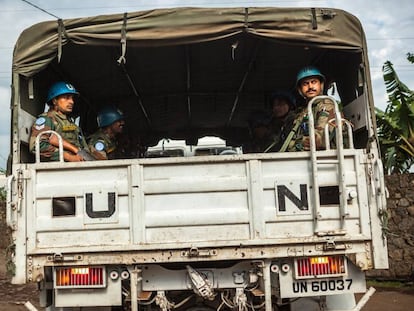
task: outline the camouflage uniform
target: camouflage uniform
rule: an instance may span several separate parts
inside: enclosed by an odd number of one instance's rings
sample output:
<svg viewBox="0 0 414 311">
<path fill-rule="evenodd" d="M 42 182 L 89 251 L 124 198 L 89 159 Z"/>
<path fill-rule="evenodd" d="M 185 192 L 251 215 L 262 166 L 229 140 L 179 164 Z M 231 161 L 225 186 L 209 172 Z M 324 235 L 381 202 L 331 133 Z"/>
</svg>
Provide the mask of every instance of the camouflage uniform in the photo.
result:
<svg viewBox="0 0 414 311">
<path fill-rule="evenodd" d="M 279 151 L 284 142 L 287 137 L 293 126 L 296 115 L 295 111 L 290 110 L 287 115 L 282 119 L 284 120 L 274 118 L 272 119 L 271 124 L 272 133 L 274 137 L 275 145 L 274 151 Z"/>
<path fill-rule="evenodd" d="M 243 153 L 263 153 L 264 151 L 269 152 L 275 152 L 277 151 L 276 146 L 276 137 L 274 136 L 269 136 L 271 135 L 259 139 L 257 138 L 252 140 L 244 145 L 243 146 Z"/>
<path fill-rule="evenodd" d="M 324 128 L 328 121 L 335 118 L 335 108 L 333 103 L 329 100 L 324 99 L 315 102 L 313 106 L 313 111 L 315 132 L 316 150 L 326 149 L 325 148 Z M 287 151 L 306 151 L 310 150 L 309 141 L 309 128 L 307 111 L 307 107 L 297 113 L 293 125 L 300 121 L 300 125 L 290 142 Z M 334 126 L 329 124 L 330 141 L 333 136 L 334 130 Z"/>
<path fill-rule="evenodd" d="M 88 150 L 88 147 L 80 129 L 76 124 L 65 115 L 52 110 L 42 114 L 37 118 L 31 129 L 31 134 L 29 146 L 31 152 L 35 154 L 35 144 L 36 138 L 40 133 L 48 130 L 52 130 L 58 133 L 62 138 L 80 149 Z M 40 155 L 43 160 L 55 161 L 59 160 L 59 148 L 54 146 L 49 143 L 49 134 L 45 134 L 40 139 Z"/>
<path fill-rule="evenodd" d="M 117 147 L 117 143 L 116 140 L 110 138 L 102 129 L 98 129 L 95 133 L 88 138 L 88 143 L 90 150 L 92 154 L 96 159 L 100 160 L 115 159 L 115 151 Z"/>
</svg>

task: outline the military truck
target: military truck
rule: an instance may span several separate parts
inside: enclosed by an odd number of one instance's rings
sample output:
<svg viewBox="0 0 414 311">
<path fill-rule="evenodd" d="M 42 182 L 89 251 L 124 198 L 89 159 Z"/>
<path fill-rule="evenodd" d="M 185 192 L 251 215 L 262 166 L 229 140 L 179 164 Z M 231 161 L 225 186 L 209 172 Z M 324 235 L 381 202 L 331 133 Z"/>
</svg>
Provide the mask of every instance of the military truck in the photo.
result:
<svg viewBox="0 0 414 311">
<path fill-rule="evenodd" d="M 7 221 L 13 232 L 11 261 L 15 264 L 14 284 L 38 282 L 41 305 L 51 310 L 120 310 L 258 310 L 360 310 L 374 290 L 366 287 L 365 270 L 388 268 L 388 258 L 384 231 L 386 210 L 384 180 L 378 145 L 367 47 L 363 27 L 356 17 L 342 10 L 331 8 L 253 8 L 172 8 L 42 22 L 23 31 L 17 41 L 13 56 L 11 112 L 11 151 L 8 163 Z M 253 153 L 231 152 L 183 156 L 178 153 L 167 156 L 146 156 L 148 150 L 163 140 L 180 140 L 194 147 L 205 137 L 219 137 L 230 150 L 239 150 L 250 137 L 247 119 L 253 110 L 268 110 L 269 98 L 276 88 L 295 92 L 295 74 L 307 65 L 317 66 L 326 76 L 327 98 L 336 103 L 337 147 L 316 151 L 312 125 L 310 151 Z M 73 163 L 63 161 L 43 162 L 29 150 L 30 129 L 37 116 L 45 110 L 47 89 L 57 80 L 73 84 L 80 93 L 73 114 L 86 136 L 97 130 L 96 113 L 103 105 L 114 104 L 124 112 L 126 120 L 123 144 L 124 156 L 119 159 Z M 356 301 L 353 294 L 365 292 L 363 299 Z M 347 145 L 342 143 L 342 132 L 348 133 Z"/>
</svg>

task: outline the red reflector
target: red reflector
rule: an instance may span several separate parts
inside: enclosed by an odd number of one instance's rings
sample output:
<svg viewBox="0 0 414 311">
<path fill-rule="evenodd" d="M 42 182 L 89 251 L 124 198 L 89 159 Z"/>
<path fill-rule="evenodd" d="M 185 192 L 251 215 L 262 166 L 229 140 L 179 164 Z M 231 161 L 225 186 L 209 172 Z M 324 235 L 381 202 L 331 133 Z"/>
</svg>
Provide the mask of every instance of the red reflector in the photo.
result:
<svg viewBox="0 0 414 311">
<path fill-rule="evenodd" d="M 320 256 L 318 257 L 312 257 L 296 259 L 295 263 L 296 277 L 301 278 L 326 277 L 339 276 L 346 274 L 346 262 L 344 256 Z"/>
<path fill-rule="evenodd" d="M 80 287 L 105 287 L 105 271 L 104 267 L 59 267 L 55 269 L 55 285 L 57 288 Z"/>
</svg>

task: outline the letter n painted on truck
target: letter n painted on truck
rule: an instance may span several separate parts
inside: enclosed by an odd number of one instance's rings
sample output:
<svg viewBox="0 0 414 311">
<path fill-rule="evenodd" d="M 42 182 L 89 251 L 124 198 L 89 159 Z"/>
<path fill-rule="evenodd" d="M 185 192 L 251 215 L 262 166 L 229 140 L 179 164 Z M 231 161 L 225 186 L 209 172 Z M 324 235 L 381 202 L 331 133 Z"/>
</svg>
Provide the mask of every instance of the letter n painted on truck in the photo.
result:
<svg viewBox="0 0 414 311">
<path fill-rule="evenodd" d="M 277 182 L 275 185 L 275 199 L 276 211 L 278 215 L 289 215 L 306 214 L 310 214 L 309 203 L 309 198 L 308 194 L 309 192 L 309 188 L 308 184 L 302 181 L 297 180 L 293 181 L 292 180 L 284 182 Z"/>
</svg>

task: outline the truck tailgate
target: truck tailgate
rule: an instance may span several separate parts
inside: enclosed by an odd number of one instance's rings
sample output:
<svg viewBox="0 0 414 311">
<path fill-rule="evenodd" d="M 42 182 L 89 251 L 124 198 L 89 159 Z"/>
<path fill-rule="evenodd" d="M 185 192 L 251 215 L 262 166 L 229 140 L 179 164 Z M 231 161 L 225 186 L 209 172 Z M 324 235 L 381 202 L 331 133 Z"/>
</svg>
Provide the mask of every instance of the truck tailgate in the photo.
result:
<svg viewBox="0 0 414 311">
<path fill-rule="evenodd" d="M 344 170 L 347 190 L 356 194 L 355 198 L 348 201 L 344 215 L 339 206 L 336 164 L 326 164 L 319 168 L 319 192 L 324 197 L 319 207 L 315 207 L 309 153 L 214 156 L 205 156 L 189 158 L 171 158 L 120 160 L 72 164 L 46 163 L 27 165 L 31 179 L 27 179 L 27 202 L 34 201 L 33 208 L 27 210 L 28 231 L 36 234 L 28 239 L 28 253 L 40 253 L 74 249 L 86 251 L 102 251 L 103 247 L 113 250 L 133 250 L 231 246 L 236 245 L 266 245 L 278 243 L 302 243 L 317 241 L 318 237 L 339 232 L 349 240 L 356 239 L 361 240 L 370 238 L 369 224 L 360 219 L 368 219 L 369 208 L 358 203 L 367 201 L 367 183 L 357 164 L 364 160 L 362 150 L 346 150 Z M 327 160 L 331 153 L 325 152 Z"/>
</svg>

